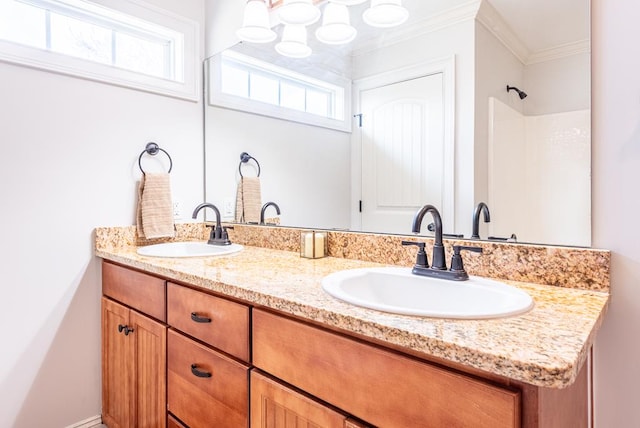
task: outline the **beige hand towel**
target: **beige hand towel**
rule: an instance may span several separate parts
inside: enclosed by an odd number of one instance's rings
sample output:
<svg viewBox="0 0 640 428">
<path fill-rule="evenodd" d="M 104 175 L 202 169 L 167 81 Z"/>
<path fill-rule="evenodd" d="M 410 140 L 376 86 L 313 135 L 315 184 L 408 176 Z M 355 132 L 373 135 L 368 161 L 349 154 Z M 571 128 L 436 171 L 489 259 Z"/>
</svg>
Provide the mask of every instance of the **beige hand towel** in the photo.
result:
<svg viewBox="0 0 640 428">
<path fill-rule="evenodd" d="M 260 212 L 262 207 L 261 196 L 260 177 L 241 177 L 240 182 L 238 183 L 236 203 L 236 214 L 235 218 L 236 222 L 248 222 L 258 223 L 260 218 Z"/>
<path fill-rule="evenodd" d="M 148 173 L 144 174 L 140 182 L 137 215 L 138 236 L 149 239 L 168 237 L 174 237 L 175 233 L 170 185 L 170 177 L 168 173 Z"/>
</svg>

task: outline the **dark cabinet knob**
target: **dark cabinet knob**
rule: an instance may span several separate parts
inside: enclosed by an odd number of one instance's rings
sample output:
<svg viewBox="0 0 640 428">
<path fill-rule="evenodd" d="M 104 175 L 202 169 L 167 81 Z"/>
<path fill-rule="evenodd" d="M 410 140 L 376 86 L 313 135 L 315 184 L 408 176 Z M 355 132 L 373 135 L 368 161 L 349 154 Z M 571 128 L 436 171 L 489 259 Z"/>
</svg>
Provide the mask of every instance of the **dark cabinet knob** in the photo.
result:
<svg viewBox="0 0 640 428">
<path fill-rule="evenodd" d="M 125 336 L 127 336 L 131 333 L 134 332 L 134 329 L 126 325 L 120 325 L 122 324 L 118 325 L 118 332 L 122 333 L 124 331 Z"/>
</svg>

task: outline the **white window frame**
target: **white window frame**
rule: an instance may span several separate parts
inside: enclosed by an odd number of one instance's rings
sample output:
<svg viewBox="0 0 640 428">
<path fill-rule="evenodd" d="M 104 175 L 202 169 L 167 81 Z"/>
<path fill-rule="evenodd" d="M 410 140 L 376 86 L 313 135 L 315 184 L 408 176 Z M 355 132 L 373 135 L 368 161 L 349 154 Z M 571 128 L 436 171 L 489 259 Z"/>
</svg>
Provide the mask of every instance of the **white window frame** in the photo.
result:
<svg viewBox="0 0 640 428">
<path fill-rule="evenodd" d="M 24 45 L 0 39 L 0 61 L 6 62 L 86 79 L 192 101 L 199 101 L 200 95 L 198 82 L 199 68 L 199 24 L 195 21 L 138 0 L 81 0 L 90 10 L 110 16 L 115 11 L 161 26 L 181 34 L 183 38 L 182 58 L 174 58 L 180 68 L 177 72 L 174 80 L 149 75 L 113 66 Z"/>
<path fill-rule="evenodd" d="M 245 55 L 228 50 L 214 56 L 208 61 L 206 70 L 208 86 L 208 92 L 207 103 L 212 106 L 222 107 L 295 122 L 347 132 L 351 132 L 352 128 L 351 111 L 351 81 L 343 77 L 336 75 L 332 76 L 330 82 L 323 81 L 278 67 Z M 339 88 L 334 105 L 338 118 L 323 117 L 318 115 L 233 95 L 222 92 L 221 69 L 224 56 L 243 63 L 250 67 L 254 66 L 268 74 L 270 72 L 275 76 L 280 76 L 285 80 L 290 79 L 294 81 L 306 82 L 313 86 L 331 91 Z"/>
</svg>

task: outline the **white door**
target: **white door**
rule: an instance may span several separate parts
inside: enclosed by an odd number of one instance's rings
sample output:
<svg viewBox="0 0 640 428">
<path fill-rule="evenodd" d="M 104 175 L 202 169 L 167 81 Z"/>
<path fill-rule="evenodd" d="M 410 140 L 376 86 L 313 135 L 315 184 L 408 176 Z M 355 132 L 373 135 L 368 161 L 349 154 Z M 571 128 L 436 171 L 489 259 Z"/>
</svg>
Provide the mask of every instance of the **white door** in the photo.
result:
<svg viewBox="0 0 640 428">
<path fill-rule="evenodd" d="M 412 219 L 418 209 L 427 203 L 433 205 L 442 212 L 444 173 L 444 126 L 443 73 L 436 73 L 430 75 L 365 90 L 359 93 L 362 117 L 361 140 L 361 225 L 363 231 L 411 234 Z M 422 231 L 427 232 L 427 220 Z"/>
</svg>

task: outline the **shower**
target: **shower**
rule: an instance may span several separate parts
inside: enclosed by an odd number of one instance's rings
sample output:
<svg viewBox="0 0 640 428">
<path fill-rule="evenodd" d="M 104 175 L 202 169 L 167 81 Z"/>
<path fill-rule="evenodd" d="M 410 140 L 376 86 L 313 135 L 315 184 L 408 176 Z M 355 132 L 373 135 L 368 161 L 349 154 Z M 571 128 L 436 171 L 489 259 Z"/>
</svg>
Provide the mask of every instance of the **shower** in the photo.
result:
<svg viewBox="0 0 640 428">
<path fill-rule="evenodd" d="M 516 87 L 507 85 L 507 92 L 510 92 L 508 91 L 513 90 L 517 92 L 521 100 L 527 97 L 527 94 Z"/>
</svg>

